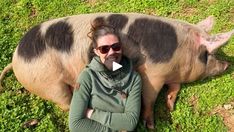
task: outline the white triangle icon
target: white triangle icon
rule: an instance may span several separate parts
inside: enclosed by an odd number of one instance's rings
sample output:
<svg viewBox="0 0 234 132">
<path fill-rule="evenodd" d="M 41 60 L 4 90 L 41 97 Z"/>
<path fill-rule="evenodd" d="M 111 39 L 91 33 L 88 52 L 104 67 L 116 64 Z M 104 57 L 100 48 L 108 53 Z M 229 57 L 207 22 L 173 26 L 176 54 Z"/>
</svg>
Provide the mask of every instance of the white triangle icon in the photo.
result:
<svg viewBox="0 0 234 132">
<path fill-rule="evenodd" d="M 115 62 L 113 62 L 113 71 L 117 70 L 123 66 Z"/>
</svg>

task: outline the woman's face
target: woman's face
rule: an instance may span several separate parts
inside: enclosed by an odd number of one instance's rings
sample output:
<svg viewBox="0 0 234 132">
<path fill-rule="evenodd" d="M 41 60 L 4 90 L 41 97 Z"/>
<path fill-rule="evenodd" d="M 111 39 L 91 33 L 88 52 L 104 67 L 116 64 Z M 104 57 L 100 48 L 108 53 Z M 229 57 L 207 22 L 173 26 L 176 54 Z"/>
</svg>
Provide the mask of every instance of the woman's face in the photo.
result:
<svg viewBox="0 0 234 132">
<path fill-rule="evenodd" d="M 103 36 L 97 39 L 97 47 L 98 48 L 94 49 L 95 54 L 100 57 L 101 62 L 105 65 L 106 65 L 107 68 L 111 70 L 113 61 L 120 63 L 122 56 L 122 51 L 121 44 L 116 36 L 112 34 L 108 34 L 108 35 Z"/>
</svg>

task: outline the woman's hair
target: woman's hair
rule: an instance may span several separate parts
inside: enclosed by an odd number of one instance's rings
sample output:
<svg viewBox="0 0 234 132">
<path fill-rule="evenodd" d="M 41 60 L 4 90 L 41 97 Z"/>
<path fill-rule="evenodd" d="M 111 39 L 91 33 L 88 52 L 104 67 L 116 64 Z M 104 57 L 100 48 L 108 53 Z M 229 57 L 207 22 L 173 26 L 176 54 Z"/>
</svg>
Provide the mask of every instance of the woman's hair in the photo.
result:
<svg viewBox="0 0 234 132">
<path fill-rule="evenodd" d="M 103 19 L 99 18 L 101 19 L 98 18 L 96 19 L 92 22 L 90 32 L 88 33 L 88 37 L 90 38 L 92 42 L 91 44 L 93 48 L 97 48 L 97 42 L 98 38 L 109 34 L 115 35 L 118 39 L 120 42 L 120 40 L 118 32 L 115 31 L 114 27 L 105 23 Z"/>
</svg>

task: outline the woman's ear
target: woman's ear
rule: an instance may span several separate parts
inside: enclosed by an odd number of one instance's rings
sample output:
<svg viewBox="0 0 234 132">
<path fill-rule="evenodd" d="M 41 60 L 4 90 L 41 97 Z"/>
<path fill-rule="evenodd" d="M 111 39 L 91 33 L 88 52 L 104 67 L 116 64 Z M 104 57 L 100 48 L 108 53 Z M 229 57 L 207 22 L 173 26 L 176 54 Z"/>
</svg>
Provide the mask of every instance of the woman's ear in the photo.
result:
<svg viewBox="0 0 234 132">
<path fill-rule="evenodd" d="M 97 49 L 93 49 L 94 53 L 98 56 L 99 56 L 99 53 Z"/>
</svg>

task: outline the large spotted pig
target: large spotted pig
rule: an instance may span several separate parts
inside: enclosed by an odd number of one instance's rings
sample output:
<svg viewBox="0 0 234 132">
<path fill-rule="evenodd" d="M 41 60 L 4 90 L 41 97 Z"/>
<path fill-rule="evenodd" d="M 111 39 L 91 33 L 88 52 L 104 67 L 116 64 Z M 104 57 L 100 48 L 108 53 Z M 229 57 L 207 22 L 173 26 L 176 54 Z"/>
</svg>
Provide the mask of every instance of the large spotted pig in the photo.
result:
<svg viewBox="0 0 234 132">
<path fill-rule="evenodd" d="M 134 13 L 121 14 L 103 13 L 99 14 L 85 14 L 61 18 L 48 21 L 37 25 L 27 32 L 18 45 L 14 53 L 12 63 L 8 67 L 8 69 L 12 67 L 16 77 L 21 84 L 29 91 L 45 99 L 50 100 L 57 104 L 64 110 L 68 110 L 72 95 L 72 91 L 76 86 L 76 79 L 81 71 L 89 62 L 92 55 L 90 48 L 90 40 L 87 36 L 90 30 L 92 21 L 96 20 L 100 21 L 104 21 L 117 29 L 121 34 L 121 40 L 124 46 L 125 55 L 129 57 L 134 61 L 135 67 L 141 75 L 143 80 L 143 117 L 148 127 L 153 129 L 154 125 L 154 119 L 153 110 L 155 101 L 157 96 L 164 84 L 168 84 L 167 100 L 167 104 L 170 110 L 173 109 L 176 96 L 180 88 L 180 83 L 190 82 L 204 77 L 216 75 L 222 73 L 228 66 L 227 62 L 217 60 L 213 55 L 214 51 L 228 41 L 234 31 L 219 34 L 211 36 L 206 32 L 210 31 L 213 23 L 213 18 L 209 17 L 195 25 L 182 21 L 154 16 Z"/>
</svg>

